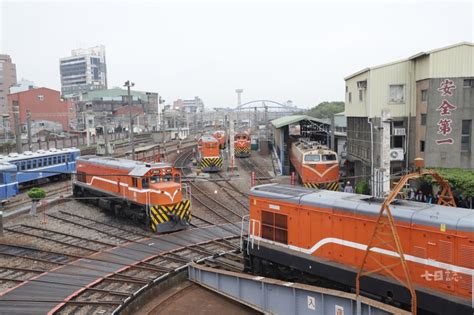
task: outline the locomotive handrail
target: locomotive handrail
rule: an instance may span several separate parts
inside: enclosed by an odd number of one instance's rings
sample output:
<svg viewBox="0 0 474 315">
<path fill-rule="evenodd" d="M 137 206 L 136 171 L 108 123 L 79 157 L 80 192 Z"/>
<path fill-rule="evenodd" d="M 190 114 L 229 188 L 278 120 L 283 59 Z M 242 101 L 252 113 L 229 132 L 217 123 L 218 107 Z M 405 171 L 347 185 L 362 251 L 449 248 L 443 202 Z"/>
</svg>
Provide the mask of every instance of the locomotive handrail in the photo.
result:
<svg viewBox="0 0 474 315">
<path fill-rule="evenodd" d="M 250 219 L 249 222 L 249 239 L 251 239 L 251 244 L 251 248 L 254 249 L 254 245 L 256 237 L 258 237 L 257 242 L 257 249 L 260 249 L 259 244 L 260 246 L 261 229 L 261 225 L 259 220 L 254 219 Z M 255 233 L 255 226 L 257 223 L 258 230 L 258 234 Z M 248 242 L 247 245 L 247 251 L 249 254 L 249 244 L 250 242 Z"/>
<path fill-rule="evenodd" d="M 240 247 L 243 252 L 243 243 L 244 229 L 244 225 L 247 218 L 248 221 L 250 216 L 249 214 L 247 215 L 242 216 L 241 222 L 241 226 L 240 241 Z"/>
<path fill-rule="evenodd" d="M 438 204 L 441 205 L 456 207 L 456 204 L 451 189 L 447 180 L 433 170 L 426 170 L 421 168 L 422 160 L 415 161 L 420 163 L 418 172 L 411 173 L 403 176 L 386 198 L 380 209 L 378 217 L 376 221 L 374 230 L 370 238 L 361 264 L 356 277 L 356 296 L 359 297 L 360 293 L 360 278 L 379 271 L 385 271 L 409 290 L 412 298 L 411 308 L 412 314 L 416 315 L 417 311 L 417 302 L 416 293 L 410 275 L 399 236 L 391 213 L 390 206 L 407 182 L 411 179 L 418 178 L 424 176 L 432 176 L 443 189 L 438 200 Z M 377 269 L 364 271 L 364 267 L 367 263 L 369 254 L 373 252 L 372 249 L 380 245 L 391 247 L 390 240 L 387 241 L 386 236 L 391 236 L 398 256 L 401 262 L 387 266 L 382 261 L 378 261 L 376 256 L 371 259 L 380 266 Z M 390 269 L 401 264 L 405 278 L 401 279 L 394 274 Z M 388 227 L 390 234 L 383 230 Z"/>
</svg>

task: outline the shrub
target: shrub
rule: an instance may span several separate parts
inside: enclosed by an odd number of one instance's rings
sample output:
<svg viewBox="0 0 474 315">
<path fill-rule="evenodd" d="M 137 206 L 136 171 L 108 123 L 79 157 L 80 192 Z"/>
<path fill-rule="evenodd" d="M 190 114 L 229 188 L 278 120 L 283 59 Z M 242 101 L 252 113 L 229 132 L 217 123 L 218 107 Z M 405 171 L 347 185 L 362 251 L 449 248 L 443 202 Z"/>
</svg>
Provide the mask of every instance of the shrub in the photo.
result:
<svg viewBox="0 0 474 315">
<path fill-rule="evenodd" d="M 46 197 L 46 191 L 41 188 L 35 188 L 37 187 L 30 189 L 27 194 L 29 195 L 27 196 L 34 200 L 38 200 L 42 199 Z"/>
<path fill-rule="evenodd" d="M 356 184 L 355 191 L 358 194 L 363 194 L 368 195 L 370 194 L 370 190 L 368 181 L 364 180 L 365 181 L 360 181 Z"/>
</svg>

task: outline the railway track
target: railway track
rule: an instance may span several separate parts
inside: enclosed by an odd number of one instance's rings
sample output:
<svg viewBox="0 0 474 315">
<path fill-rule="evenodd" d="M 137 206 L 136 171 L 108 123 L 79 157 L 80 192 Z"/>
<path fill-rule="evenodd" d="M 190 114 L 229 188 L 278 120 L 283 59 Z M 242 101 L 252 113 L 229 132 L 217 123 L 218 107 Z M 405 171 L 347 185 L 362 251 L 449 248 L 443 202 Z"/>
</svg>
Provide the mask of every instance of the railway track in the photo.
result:
<svg viewBox="0 0 474 315">
<path fill-rule="evenodd" d="M 190 181 L 190 184 L 193 189 L 192 198 L 208 210 L 215 219 L 216 217 L 219 223 L 229 223 L 233 224 L 242 220 L 243 215 L 244 215 L 242 211 L 239 212 L 231 208 L 227 205 L 217 200 L 216 201 L 216 197 L 207 192 L 203 189 L 199 187 L 196 183 Z"/>
<path fill-rule="evenodd" d="M 28 206 L 26 205 L 31 205 L 31 200 L 28 196 L 26 191 L 14 197 L 15 199 L 10 201 L 4 206 L 0 210 L 7 212 L 18 208 Z M 71 186 L 62 184 L 61 186 L 57 187 L 58 183 L 51 183 L 51 187 L 47 185 L 41 187 L 46 190 L 46 195 L 48 198 L 53 197 L 64 196 L 72 194 Z M 52 185 L 56 184 L 54 187 Z"/>
<path fill-rule="evenodd" d="M 271 182 L 272 178 L 267 171 L 262 170 L 262 168 L 256 165 L 250 158 L 245 158 L 239 159 L 240 164 L 244 166 L 245 169 L 250 172 L 255 172 L 255 179 L 258 184 L 263 184 Z"/>
<path fill-rule="evenodd" d="M 133 296 L 137 292 L 174 273 L 175 272 L 184 268 L 191 262 L 202 262 L 208 259 L 219 261 L 219 257 L 228 254 L 236 252 L 236 249 L 230 244 L 238 245 L 238 238 L 233 238 L 228 240 L 214 241 L 189 246 L 162 254 L 151 257 L 145 261 L 149 268 L 145 269 L 140 267 L 140 265 L 127 265 L 122 271 L 109 275 L 93 285 L 84 289 L 81 293 L 66 301 L 54 314 L 75 314 L 80 313 L 109 314 L 119 309 L 122 304 Z M 236 268 L 237 262 L 233 265 L 229 264 L 228 265 Z"/>
<path fill-rule="evenodd" d="M 50 287 L 59 285 L 66 289 L 73 290 L 75 294 L 62 301 L 28 296 L 28 303 L 58 303 L 53 314 L 109 314 L 122 307 L 139 292 L 148 288 L 170 275 L 185 268 L 190 262 L 198 262 L 209 259 L 209 263 L 233 270 L 239 267 L 239 258 L 231 253 L 239 252 L 239 237 L 235 228 L 227 230 L 231 236 L 222 237 L 213 230 L 205 230 L 216 225 L 207 219 L 195 216 L 193 220 L 193 225 L 202 237 L 210 240 L 184 244 L 182 238 L 160 237 L 149 233 L 132 231 L 122 226 L 61 210 L 47 215 L 49 222 L 61 223 L 61 230 L 24 224 L 13 225 L 5 229 L 5 242 L 0 243 L 0 255 L 5 263 L 0 268 L 0 290 L 30 283 L 36 286 Z M 86 286 L 74 281 L 64 281 L 77 275 L 89 279 Z M 99 277 L 111 265 L 114 271 Z M 10 300 L 3 298 L 0 302 L 0 308 Z M 73 273 L 64 269 L 75 265 Z M 155 250 L 156 245 L 160 248 L 173 248 L 169 250 Z M 222 255 L 230 255 L 228 259 L 218 259 Z M 55 273 L 54 277 L 46 276 L 51 272 Z M 146 259 L 136 259 L 137 255 Z M 26 242 L 31 245 L 21 245 Z M 97 281 L 91 281 L 98 276 Z"/>
<path fill-rule="evenodd" d="M 222 192 L 240 205 L 248 211 L 249 210 L 248 199 L 248 194 L 243 192 L 237 187 L 233 184 L 232 185 L 231 180 L 230 178 L 226 178 L 220 173 L 216 173 L 215 177 L 216 176 L 221 179 L 223 179 L 223 181 L 215 181 L 214 183 L 219 187 Z M 232 192 L 237 193 L 237 197 L 236 195 L 231 193 Z"/>
</svg>

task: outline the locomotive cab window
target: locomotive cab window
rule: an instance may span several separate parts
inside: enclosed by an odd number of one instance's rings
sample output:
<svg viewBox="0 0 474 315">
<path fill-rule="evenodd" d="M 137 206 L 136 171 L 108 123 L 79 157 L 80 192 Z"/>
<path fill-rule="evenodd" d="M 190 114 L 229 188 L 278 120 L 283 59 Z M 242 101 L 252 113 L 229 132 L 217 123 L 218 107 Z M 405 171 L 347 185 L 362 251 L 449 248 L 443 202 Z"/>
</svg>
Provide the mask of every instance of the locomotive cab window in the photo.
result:
<svg viewBox="0 0 474 315">
<path fill-rule="evenodd" d="M 332 154 L 325 154 L 323 155 L 322 156 L 322 161 L 336 161 L 337 159 L 336 155 Z"/>
<path fill-rule="evenodd" d="M 287 218 L 287 216 L 285 215 L 275 213 L 266 211 L 262 211 L 262 237 L 279 243 L 288 244 Z"/>
<path fill-rule="evenodd" d="M 149 188 L 149 178 L 142 178 L 142 188 Z"/>
<path fill-rule="evenodd" d="M 159 176 L 153 176 L 150 178 L 150 182 L 153 184 L 159 183 L 160 181 L 160 180 Z"/>
<path fill-rule="evenodd" d="M 318 154 L 307 154 L 309 155 L 305 155 L 304 160 L 306 162 L 319 162 L 320 160 L 320 155 Z"/>
<path fill-rule="evenodd" d="M 171 174 L 167 174 L 163 176 L 163 180 L 164 182 L 168 182 L 172 181 L 172 176 Z"/>
</svg>

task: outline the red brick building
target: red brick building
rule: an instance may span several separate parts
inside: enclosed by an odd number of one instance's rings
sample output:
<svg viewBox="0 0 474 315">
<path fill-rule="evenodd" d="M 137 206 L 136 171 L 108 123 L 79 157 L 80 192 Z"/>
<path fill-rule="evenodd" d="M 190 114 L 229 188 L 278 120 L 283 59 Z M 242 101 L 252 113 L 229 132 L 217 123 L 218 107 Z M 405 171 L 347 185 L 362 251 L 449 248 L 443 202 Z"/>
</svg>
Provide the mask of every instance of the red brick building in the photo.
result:
<svg viewBox="0 0 474 315">
<path fill-rule="evenodd" d="M 13 115 L 13 106 L 18 104 L 20 113 L 20 123 L 22 126 L 26 125 L 27 119 L 27 111 L 31 111 L 31 121 L 48 121 L 60 123 L 62 126 L 64 131 L 69 131 L 71 125 L 74 125 L 76 118 L 75 106 L 72 102 L 63 100 L 61 97 L 60 93 L 61 92 L 43 87 L 11 94 L 8 95 L 8 113 L 10 116 L 10 124 L 13 134 L 15 131 Z"/>
</svg>

